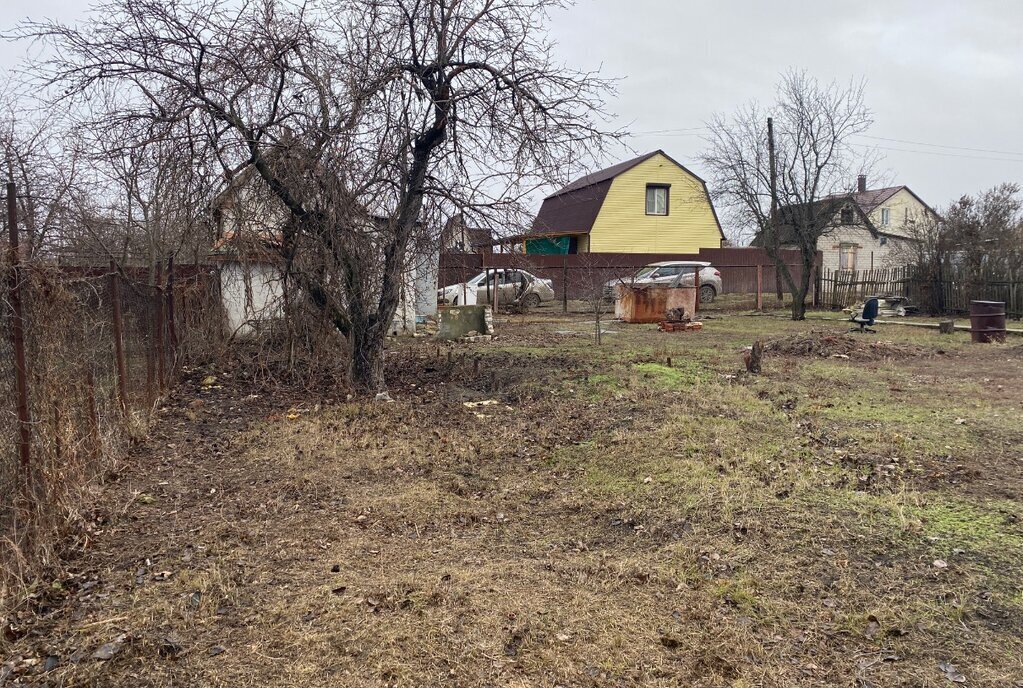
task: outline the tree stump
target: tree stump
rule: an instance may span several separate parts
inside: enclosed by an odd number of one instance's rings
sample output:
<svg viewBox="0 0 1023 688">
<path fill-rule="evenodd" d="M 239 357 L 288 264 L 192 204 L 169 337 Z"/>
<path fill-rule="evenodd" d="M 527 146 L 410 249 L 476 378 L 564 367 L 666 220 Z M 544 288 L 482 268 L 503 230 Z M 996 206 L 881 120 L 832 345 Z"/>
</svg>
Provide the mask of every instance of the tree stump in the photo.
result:
<svg viewBox="0 0 1023 688">
<path fill-rule="evenodd" d="M 748 373 L 753 374 L 759 374 L 761 371 L 761 366 L 763 351 L 763 341 L 757 340 L 749 350 L 745 351 L 743 356 L 746 367 Z"/>
</svg>

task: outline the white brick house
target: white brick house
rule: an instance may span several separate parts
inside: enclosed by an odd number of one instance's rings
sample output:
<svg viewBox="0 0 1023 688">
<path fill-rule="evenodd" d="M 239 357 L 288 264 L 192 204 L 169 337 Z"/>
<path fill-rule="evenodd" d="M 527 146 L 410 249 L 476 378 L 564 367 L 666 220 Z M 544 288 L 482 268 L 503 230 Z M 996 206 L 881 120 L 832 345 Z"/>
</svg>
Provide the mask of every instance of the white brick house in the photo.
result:
<svg viewBox="0 0 1023 688">
<path fill-rule="evenodd" d="M 914 227 L 919 223 L 936 219 L 938 215 L 907 186 L 896 186 L 870 190 L 866 186 L 866 176 L 860 175 L 855 192 L 830 196 L 821 200 L 831 203 L 836 209 L 833 227 L 818 240 L 817 249 L 822 253 L 822 268 L 829 271 L 842 270 L 866 270 L 898 267 L 911 262 L 912 251 L 906 249 L 914 241 Z M 787 239 L 783 228 L 781 242 L 783 247 L 792 247 L 791 236 Z"/>
</svg>

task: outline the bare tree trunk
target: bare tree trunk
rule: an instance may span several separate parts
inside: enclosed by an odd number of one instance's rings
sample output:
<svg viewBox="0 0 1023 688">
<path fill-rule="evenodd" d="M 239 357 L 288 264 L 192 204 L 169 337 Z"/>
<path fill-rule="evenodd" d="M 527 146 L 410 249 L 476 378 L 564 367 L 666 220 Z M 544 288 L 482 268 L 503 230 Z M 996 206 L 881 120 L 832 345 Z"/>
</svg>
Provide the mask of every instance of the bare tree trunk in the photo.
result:
<svg viewBox="0 0 1023 688">
<path fill-rule="evenodd" d="M 386 328 L 378 326 L 367 326 L 360 324 L 354 324 L 351 337 L 352 361 L 352 376 L 354 384 L 369 392 L 378 392 L 384 390 L 386 386 L 384 375 L 384 343 Z"/>
<path fill-rule="evenodd" d="M 792 309 L 792 320 L 804 320 L 806 311 L 806 298 L 810 291 L 810 286 L 812 275 L 812 267 L 815 259 L 815 255 L 802 252 L 802 269 L 798 284 L 792 284 L 791 292 L 793 297 Z M 789 272 L 786 268 L 785 275 L 788 281 L 793 282 Z"/>
</svg>

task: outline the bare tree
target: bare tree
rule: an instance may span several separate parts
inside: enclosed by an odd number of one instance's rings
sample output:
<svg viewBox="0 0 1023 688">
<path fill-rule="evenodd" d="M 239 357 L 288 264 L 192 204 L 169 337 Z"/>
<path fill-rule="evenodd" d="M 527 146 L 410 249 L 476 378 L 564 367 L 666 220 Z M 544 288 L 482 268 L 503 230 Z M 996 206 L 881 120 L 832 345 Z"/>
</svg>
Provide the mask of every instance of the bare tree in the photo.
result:
<svg viewBox="0 0 1023 688">
<path fill-rule="evenodd" d="M 439 206 L 511 214 L 534 188 L 564 176 L 573 163 L 603 146 L 603 94 L 610 84 L 594 75 L 565 69 L 554 61 L 543 27 L 548 12 L 565 4 L 562 0 L 323 0 L 294 7 L 279 0 L 264 0 L 236 5 L 213 1 L 119 0 L 96 8 L 87 22 L 78 28 L 51 22 L 22 24 L 18 35 L 54 43 L 57 57 L 46 64 L 48 81 L 110 122 L 131 122 L 149 138 L 175 142 L 193 155 L 216 162 L 229 177 L 252 167 L 280 211 L 278 248 L 288 276 L 349 342 L 354 381 L 371 390 L 384 388 L 382 356 L 384 338 L 397 306 L 409 246 L 423 213 Z"/>
<path fill-rule="evenodd" d="M 1023 265 L 1023 201 L 1020 197 L 1020 185 L 1013 183 L 1005 183 L 985 191 L 976 196 L 965 195 L 943 211 L 939 229 L 944 243 L 960 265 L 973 275 L 978 275 L 984 268 L 1003 272 L 1020 269 Z"/>
<path fill-rule="evenodd" d="M 756 243 L 764 247 L 793 297 L 792 318 L 804 319 L 819 239 L 839 223 L 839 215 L 858 173 L 866 173 L 874 158 L 858 152 L 851 138 L 868 130 L 873 117 L 864 102 L 864 82 L 822 84 L 803 72 L 793 71 L 784 75 L 777 88 L 776 102 L 768 109 L 754 103 L 743 108 L 730 117 L 716 116 L 710 123 L 709 148 L 702 160 L 711 171 L 713 183 L 739 225 L 757 233 Z M 801 272 L 794 276 L 781 253 L 781 248 L 793 246 L 801 252 Z M 773 153 L 768 134 L 768 116 L 773 120 Z"/>
<path fill-rule="evenodd" d="M 966 194 L 936 215 L 928 215 L 907 226 L 906 230 L 912 241 L 899 242 L 899 258 L 915 267 L 917 279 L 930 286 L 930 310 L 935 313 L 945 313 L 943 282 L 954 278 L 979 285 L 985 281 L 984 273 L 1012 276 L 1023 270 L 1023 200 L 1019 198 L 1020 186 L 1006 182 L 974 196 Z"/>
<path fill-rule="evenodd" d="M 75 221 L 75 194 L 82 181 L 83 156 L 80 149 L 53 117 L 30 117 L 6 103 L 0 103 L 0 159 L 3 165 L 4 177 L 15 182 L 19 191 L 18 212 L 24 235 L 22 240 L 26 256 L 48 255 L 59 249 Z"/>
</svg>

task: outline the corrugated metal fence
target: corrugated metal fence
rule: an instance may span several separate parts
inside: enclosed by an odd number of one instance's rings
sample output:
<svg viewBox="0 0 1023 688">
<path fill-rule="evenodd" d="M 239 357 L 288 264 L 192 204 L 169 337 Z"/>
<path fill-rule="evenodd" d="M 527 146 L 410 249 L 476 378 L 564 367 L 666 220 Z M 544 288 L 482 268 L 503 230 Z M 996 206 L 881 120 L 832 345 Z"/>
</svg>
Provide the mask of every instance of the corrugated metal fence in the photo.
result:
<svg viewBox="0 0 1023 688">
<path fill-rule="evenodd" d="M 723 294 L 756 294 L 759 285 L 762 293 L 774 293 L 778 286 L 774 264 L 762 248 L 723 248 L 719 249 L 704 249 L 695 254 L 651 254 L 605 253 L 559 255 L 529 255 L 512 253 L 478 254 L 463 254 L 453 253 L 441 255 L 439 282 L 440 286 L 457 284 L 472 278 L 487 268 L 521 268 L 539 277 L 552 280 L 555 292 L 560 298 L 567 292 L 567 299 L 587 299 L 599 292 L 602 285 L 611 280 L 629 278 L 641 267 L 655 262 L 692 260 L 711 262 L 721 273 Z M 801 273 L 799 251 L 785 251 L 783 256 L 789 268 L 797 278 Z"/>
</svg>

